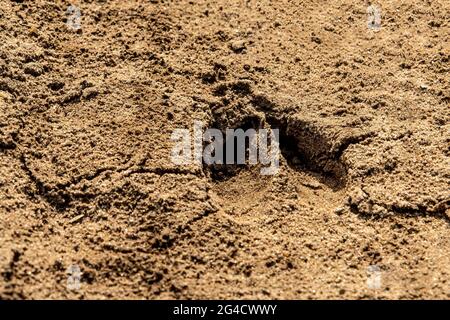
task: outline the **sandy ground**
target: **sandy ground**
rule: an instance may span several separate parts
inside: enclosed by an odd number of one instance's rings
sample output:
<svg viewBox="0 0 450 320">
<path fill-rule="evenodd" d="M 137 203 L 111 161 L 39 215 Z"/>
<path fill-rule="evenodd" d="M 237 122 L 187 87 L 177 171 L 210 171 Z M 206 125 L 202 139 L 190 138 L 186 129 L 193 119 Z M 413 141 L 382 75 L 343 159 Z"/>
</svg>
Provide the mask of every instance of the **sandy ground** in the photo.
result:
<svg viewBox="0 0 450 320">
<path fill-rule="evenodd" d="M 368 28 L 368 2 L 351 0 L 329 1 L 250 0 L 190 1 L 14 1 L 0 0 L 0 298 L 117 299 L 232 299 L 371 299 L 450 299 L 450 161 L 450 1 L 379 1 L 375 4 L 381 11 L 381 28 Z M 192 129 L 195 120 L 210 128 L 279 128 L 282 155 L 278 175 L 262 176 L 257 166 L 219 167 L 193 165 L 177 166 L 171 160 L 171 133 L 178 128 Z M 74 12 L 66 12 L 71 3 L 81 10 L 80 30 L 73 29 Z"/>
</svg>

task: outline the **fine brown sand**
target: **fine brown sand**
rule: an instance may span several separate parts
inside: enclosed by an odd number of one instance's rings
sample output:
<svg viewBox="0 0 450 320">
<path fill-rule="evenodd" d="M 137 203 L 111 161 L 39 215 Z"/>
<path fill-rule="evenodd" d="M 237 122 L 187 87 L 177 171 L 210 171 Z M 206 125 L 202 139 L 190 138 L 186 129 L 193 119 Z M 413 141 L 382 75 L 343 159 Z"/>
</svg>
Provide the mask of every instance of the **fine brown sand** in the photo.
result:
<svg viewBox="0 0 450 320">
<path fill-rule="evenodd" d="M 377 1 L 382 13 L 380 31 L 367 26 L 369 2 L 350 0 L 329 1 L 257 0 L 46 1 L 0 1 L 0 299 L 185 299 L 372 299 L 450 299 L 450 161 L 450 2 L 446 0 Z M 195 120 L 214 128 L 280 128 L 282 154 L 278 175 L 262 177 L 257 166 L 213 167 L 192 165 L 176 166 L 171 161 L 171 133 L 178 128 L 192 129 Z M 81 8 L 81 30 L 68 28 L 66 10 L 71 3 Z M 68 269 L 75 265 L 81 270 L 81 288 L 68 288 Z M 373 268 L 377 268 L 380 287 L 369 286 Z"/>
</svg>

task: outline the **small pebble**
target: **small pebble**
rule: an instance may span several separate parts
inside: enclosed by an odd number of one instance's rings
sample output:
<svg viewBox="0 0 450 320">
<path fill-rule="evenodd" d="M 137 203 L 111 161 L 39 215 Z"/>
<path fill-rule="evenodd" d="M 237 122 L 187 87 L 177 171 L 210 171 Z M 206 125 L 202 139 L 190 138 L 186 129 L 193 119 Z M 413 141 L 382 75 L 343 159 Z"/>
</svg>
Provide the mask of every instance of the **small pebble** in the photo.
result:
<svg viewBox="0 0 450 320">
<path fill-rule="evenodd" d="M 230 43 L 230 47 L 235 53 L 239 53 L 243 52 L 246 48 L 245 42 L 241 40 L 235 40 Z"/>
</svg>

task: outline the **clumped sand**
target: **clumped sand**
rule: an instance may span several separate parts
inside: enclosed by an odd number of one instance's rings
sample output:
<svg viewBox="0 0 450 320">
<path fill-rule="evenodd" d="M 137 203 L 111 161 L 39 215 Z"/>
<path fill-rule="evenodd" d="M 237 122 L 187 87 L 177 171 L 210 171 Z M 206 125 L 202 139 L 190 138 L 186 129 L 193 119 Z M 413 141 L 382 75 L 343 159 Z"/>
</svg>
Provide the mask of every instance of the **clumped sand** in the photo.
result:
<svg viewBox="0 0 450 320">
<path fill-rule="evenodd" d="M 0 0 L 0 298 L 174 299 L 179 298 L 251 299 L 450 298 L 450 161 L 450 5 L 448 1 L 380 1 L 375 4 L 381 9 L 381 30 L 368 29 L 367 2 L 350 0 L 330 1 L 247 0 L 185 1 L 14 1 Z M 280 174 L 262 177 L 258 166 L 218 167 L 189 165 L 176 167 L 171 161 L 171 133 L 178 128 L 192 129 L 195 120 L 214 128 L 280 128 Z M 68 28 L 66 11 L 71 3 L 81 9 L 81 30 Z M 78 290 L 68 287 L 68 271 L 73 265 L 81 269 L 81 286 Z"/>
</svg>

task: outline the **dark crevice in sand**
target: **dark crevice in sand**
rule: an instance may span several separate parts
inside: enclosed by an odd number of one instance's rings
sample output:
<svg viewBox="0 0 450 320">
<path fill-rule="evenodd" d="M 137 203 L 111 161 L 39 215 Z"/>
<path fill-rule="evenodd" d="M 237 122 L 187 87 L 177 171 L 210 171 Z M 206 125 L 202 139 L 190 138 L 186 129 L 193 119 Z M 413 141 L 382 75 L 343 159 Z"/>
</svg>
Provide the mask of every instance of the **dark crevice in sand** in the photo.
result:
<svg viewBox="0 0 450 320">
<path fill-rule="evenodd" d="M 352 144 L 361 142 L 369 136 L 353 137 L 343 141 L 336 150 L 332 150 L 332 143 L 313 123 L 287 115 L 284 111 L 266 96 L 253 93 L 251 81 L 245 80 L 232 81 L 216 85 L 212 90 L 213 97 L 221 98 L 220 102 L 210 103 L 212 110 L 211 128 L 219 128 L 223 133 L 228 126 L 233 125 L 233 129 L 255 129 L 266 128 L 279 129 L 280 137 L 280 151 L 290 167 L 297 171 L 309 171 L 319 176 L 320 181 L 336 190 L 343 188 L 346 182 L 346 168 L 340 159 L 343 152 Z M 229 179 L 244 169 L 248 169 L 246 165 L 211 165 L 203 167 L 214 182 L 221 182 Z M 230 113 L 235 119 L 229 118 Z"/>
<path fill-rule="evenodd" d="M 132 169 L 127 169 L 118 171 L 118 172 L 125 171 L 129 171 L 124 175 L 127 176 L 134 174 L 144 174 L 148 173 L 155 174 L 162 176 L 167 174 L 182 175 L 193 175 L 198 177 L 202 177 L 204 176 L 202 172 L 202 170 L 198 169 L 200 170 L 185 169 L 177 167 L 165 168 L 159 167 L 155 168 L 141 167 L 142 168 Z"/>
<path fill-rule="evenodd" d="M 270 125 L 271 128 L 280 130 L 280 145 L 281 151 L 289 166 L 295 170 L 299 171 L 308 171 L 319 175 L 319 180 L 333 189 L 338 190 L 343 188 L 346 183 L 346 170 L 345 166 L 340 159 L 343 152 L 350 144 L 360 142 L 355 140 L 349 140 L 348 143 L 341 145 L 340 149 L 333 152 L 329 139 L 323 135 L 315 125 L 305 120 L 296 118 L 279 109 L 272 101 L 263 95 L 252 95 L 251 102 L 255 109 L 264 113 L 266 122 Z"/>
<path fill-rule="evenodd" d="M 222 182 L 227 180 L 239 174 L 242 170 L 249 169 L 249 164 L 219 164 L 208 165 L 203 162 L 203 170 L 206 176 L 209 176 L 212 181 L 217 182 Z M 244 132 L 250 129 L 257 130 L 263 126 L 262 121 L 259 117 L 255 116 L 247 116 L 249 117 L 244 117 L 242 121 L 238 124 L 236 128 L 242 129 Z M 234 144 L 234 161 L 236 162 L 237 145 L 236 141 L 232 141 L 229 139 L 224 141 L 223 147 L 223 151 L 224 159 L 226 159 L 226 152 L 228 144 Z M 211 128 L 219 128 L 220 125 L 215 118 L 209 126 Z M 246 150 L 246 156 L 248 159 L 248 149 L 249 147 L 247 139 L 245 148 Z M 225 139 L 225 132 L 223 132 L 224 137 Z"/>
<path fill-rule="evenodd" d="M 329 151 L 329 141 L 324 137 L 310 124 L 301 120 L 295 119 L 288 117 L 278 118 L 269 113 L 266 113 L 267 122 L 274 128 L 280 129 L 280 146 L 282 154 L 290 167 L 297 171 L 308 171 L 319 176 L 320 181 L 335 190 L 342 189 L 346 183 L 346 168 L 335 153 Z"/>
<path fill-rule="evenodd" d="M 17 146 L 14 142 L 6 142 L 0 141 L 0 151 L 10 150 L 14 150 Z"/>
</svg>

